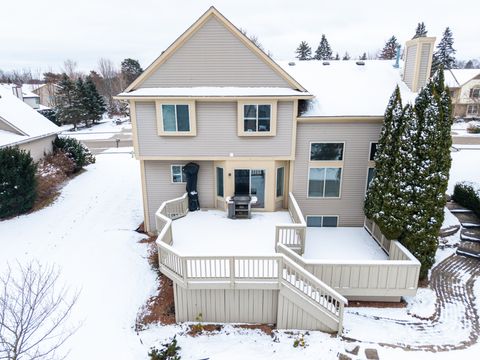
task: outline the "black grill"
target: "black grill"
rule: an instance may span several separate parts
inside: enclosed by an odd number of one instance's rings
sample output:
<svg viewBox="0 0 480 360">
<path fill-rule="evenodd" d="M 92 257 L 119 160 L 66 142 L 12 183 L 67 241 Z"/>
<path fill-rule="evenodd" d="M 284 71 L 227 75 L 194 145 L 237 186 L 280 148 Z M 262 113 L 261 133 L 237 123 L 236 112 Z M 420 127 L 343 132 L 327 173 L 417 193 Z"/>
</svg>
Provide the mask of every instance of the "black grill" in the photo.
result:
<svg viewBox="0 0 480 360">
<path fill-rule="evenodd" d="M 233 218 L 250 218 L 251 212 L 251 196 L 247 195 L 237 195 L 230 199 L 230 203 L 228 205 L 228 217 Z"/>
</svg>

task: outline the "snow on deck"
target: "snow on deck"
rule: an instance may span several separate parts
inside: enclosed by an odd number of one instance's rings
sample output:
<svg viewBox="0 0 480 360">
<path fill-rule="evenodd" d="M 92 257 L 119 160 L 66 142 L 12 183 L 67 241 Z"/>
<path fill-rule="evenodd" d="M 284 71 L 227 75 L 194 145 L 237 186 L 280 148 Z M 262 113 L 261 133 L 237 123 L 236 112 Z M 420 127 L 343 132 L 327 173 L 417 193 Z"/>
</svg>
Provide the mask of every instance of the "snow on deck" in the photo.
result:
<svg viewBox="0 0 480 360">
<path fill-rule="evenodd" d="M 173 243 L 174 248 L 186 255 L 271 255 L 275 253 L 275 226 L 279 224 L 286 224 L 291 223 L 289 213 L 285 211 L 273 212 L 252 212 L 251 219 L 229 219 L 225 211 L 211 209 L 193 212 L 189 212 L 186 217 L 172 221 Z"/>
<path fill-rule="evenodd" d="M 187 213 L 185 217 L 172 221 L 173 247 L 185 255 L 200 255 L 204 256 L 215 255 L 274 255 L 275 231 L 275 225 L 292 223 L 287 211 L 273 212 L 253 212 L 251 219 L 229 219 L 224 211 L 210 209 Z M 307 228 L 306 248 L 304 257 L 308 259 L 365 260 L 388 260 L 387 256 L 363 228 L 344 228 Z"/>
<path fill-rule="evenodd" d="M 388 260 L 388 257 L 363 227 L 308 227 L 306 240 L 304 258 L 309 259 L 349 260 Z"/>
</svg>

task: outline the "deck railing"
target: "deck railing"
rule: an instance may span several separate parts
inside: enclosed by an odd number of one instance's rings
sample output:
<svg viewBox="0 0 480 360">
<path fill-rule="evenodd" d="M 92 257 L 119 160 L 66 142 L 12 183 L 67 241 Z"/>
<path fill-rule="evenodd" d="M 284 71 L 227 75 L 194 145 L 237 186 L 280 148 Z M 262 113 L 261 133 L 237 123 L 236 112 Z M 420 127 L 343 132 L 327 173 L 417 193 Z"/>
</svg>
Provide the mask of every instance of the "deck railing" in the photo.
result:
<svg viewBox="0 0 480 360">
<path fill-rule="evenodd" d="M 288 247 L 299 254 L 303 254 L 305 249 L 306 227 L 306 223 L 299 206 L 292 193 L 289 193 L 288 200 L 288 210 L 293 223 L 294 224 L 282 224 L 276 225 L 275 238 L 274 247 L 278 242 Z"/>
<path fill-rule="evenodd" d="M 188 212 L 188 194 L 186 193 L 178 198 L 177 198 L 163 202 L 160 207 L 155 214 L 156 227 L 158 234 L 158 239 L 166 243 L 171 245 L 173 241 L 171 226 L 172 220 L 185 216 Z"/>
<path fill-rule="evenodd" d="M 370 234 L 375 241 L 388 253 L 389 253 L 391 244 L 391 240 L 387 239 L 382 233 L 381 230 L 376 223 L 366 217 L 364 219 L 364 227 Z"/>
<path fill-rule="evenodd" d="M 353 261 L 335 260 L 312 260 L 303 258 L 283 244 L 277 244 L 276 251 L 283 254 L 322 281 L 343 295 L 349 297 L 388 297 L 411 296 L 415 295 L 418 283 L 420 263 L 406 248 L 397 241 L 391 241 L 389 260 L 357 260 Z"/>
<path fill-rule="evenodd" d="M 295 291 L 300 296 L 310 301 L 319 310 L 327 314 L 339 324 L 339 334 L 342 330 L 344 307 L 348 301 L 325 283 L 321 281 L 283 254 L 276 254 L 268 256 L 198 256 L 182 255 L 169 245 L 157 240 L 160 268 L 167 275 L 185 288 L 216 288 L 241 289 L 253 287 L 255 283 L 261 284 L 261 288 L 271 288 L 278 289 L 282 286 L 287 286 Z"/>
</svg>

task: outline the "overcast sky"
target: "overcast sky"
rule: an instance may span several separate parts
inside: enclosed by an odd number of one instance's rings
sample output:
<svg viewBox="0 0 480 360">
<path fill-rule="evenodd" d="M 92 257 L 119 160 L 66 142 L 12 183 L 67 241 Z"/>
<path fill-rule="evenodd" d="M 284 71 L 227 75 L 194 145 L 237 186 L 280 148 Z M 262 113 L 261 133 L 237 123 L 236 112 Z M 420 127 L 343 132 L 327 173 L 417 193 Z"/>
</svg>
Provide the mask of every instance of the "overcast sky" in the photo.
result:
<svg viewBox="0 0 480 360">
<path fill-rule="evenodd" d="M 458 59 L 480 58 L 480 2 L 476 0 L 437 1 L 427 0 L 315 0 L 208 0 L 76 0 L 1 0 L 0 31 L 0 69 L 5 70 L 28 68 L 39 71 L 52 70 L 59 71 L 64 59 L 74 59 L 83 71 L 96 68 L 99 57 L 109 58 L 118 63 L 126 57 L 137 58 L 145 68 L 151 62 L 206 10 L 213 5 L 238 27 L 246 29 L 249 33 L 257 35 L 264 47 L 273 53 L 275 59 L 286 60 L 294 57 L 294 50 L 302 40 L 308 41 L 315 50 L 323 32 L 334 50 L 342 55 L 347 50 L 354 58 L 364 52 L 376 53 L 391 35 L 395 35 L 402 44 L 412 37 L 418 21 L 425 21 L 429 36 L 436 36 L 438 40 L 446 26 L 450 26 L 454 35 Z"/>
</svg>

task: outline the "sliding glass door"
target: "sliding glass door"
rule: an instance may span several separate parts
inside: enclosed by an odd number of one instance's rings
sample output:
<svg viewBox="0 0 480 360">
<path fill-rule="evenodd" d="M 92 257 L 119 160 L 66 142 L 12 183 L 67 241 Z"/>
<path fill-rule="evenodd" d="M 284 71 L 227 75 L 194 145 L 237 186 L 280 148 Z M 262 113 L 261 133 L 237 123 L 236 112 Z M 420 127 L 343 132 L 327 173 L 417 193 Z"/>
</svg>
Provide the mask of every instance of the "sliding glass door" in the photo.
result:
<svg viewBox="0 0 480 360">
<path fill-rule="evenodd" d="M 266 171 L 259 169 L 235 169 L 235 195 L 251 195 L 257 197 L 257 202 L 254 204 L 252 204 L 252 208 L 265 208 L 265 187 Z"/>
</svg>

